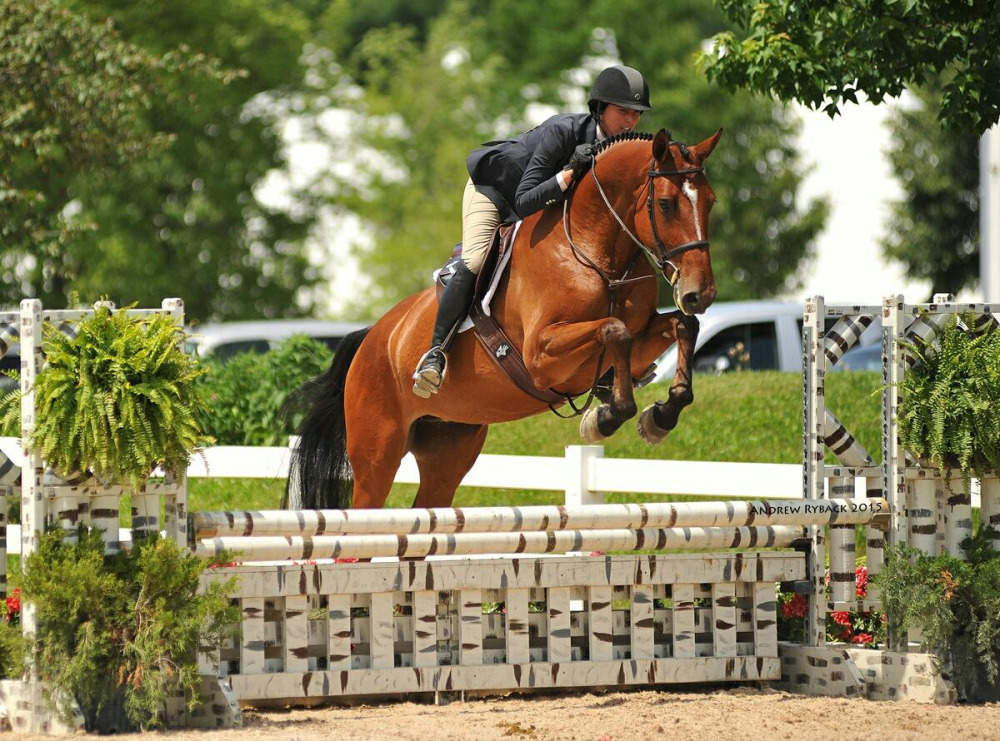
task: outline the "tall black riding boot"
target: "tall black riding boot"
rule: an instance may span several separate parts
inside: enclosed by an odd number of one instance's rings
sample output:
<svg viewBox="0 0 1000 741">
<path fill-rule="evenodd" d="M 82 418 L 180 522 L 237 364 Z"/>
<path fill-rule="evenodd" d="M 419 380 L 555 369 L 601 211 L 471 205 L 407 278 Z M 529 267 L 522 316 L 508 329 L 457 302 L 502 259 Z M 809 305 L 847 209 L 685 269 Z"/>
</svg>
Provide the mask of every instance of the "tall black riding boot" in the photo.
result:
<svg viewBox="0 0 1000 741">
<path fill-rule="evenodd" d="M 413 392 L 423 398 L 428 398 L 432 394 L 438 392 L 445 375 L 447 363 L 445 348 L 453 333 L 454 327 L 467 316 L 473 295 L 477 276 L 467 268 L 464 262 L 460 262 L 454 274 L 446 285 L 440 299 L 430 349 L 423 355 L 413 376 Z"/>
</svg>

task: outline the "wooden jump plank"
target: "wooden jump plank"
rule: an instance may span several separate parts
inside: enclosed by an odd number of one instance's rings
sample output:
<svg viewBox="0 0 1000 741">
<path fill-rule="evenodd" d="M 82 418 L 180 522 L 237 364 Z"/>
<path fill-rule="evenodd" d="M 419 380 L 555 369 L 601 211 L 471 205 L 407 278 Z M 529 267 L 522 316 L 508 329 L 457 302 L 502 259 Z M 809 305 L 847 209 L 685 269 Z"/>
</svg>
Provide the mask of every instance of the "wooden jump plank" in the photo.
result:
<svg viewBox="0 0 1000 741">
<path fill-rule="evenodd" d="M 589 652 L 591 661 L 606 661 L 612 659 L 612 590 L 610 586 L 591 586 L 589 590 L 588 604 L 590 629 Z"/>
<path fill-rule="evenodd" d="M 694 584 L 673 584 L 672 589 L 673 658 L 678 659 L 686 659 L 695 656 L 694 606 Z"/>
<path fill-rule="evenodd" d="M 630 616 L 631 652 L 631 659 L 653 659 L 653 641 L 654 637 L 653 614 L 653 591 L 651 585 L 636 585 L 633 589 Z"/>
<path fill-rule="evenodd" d="M 754 607 L 754 652 L 756 656 L 773 657 L 778 657 L 777 636 L 777 598 L 775 585 L 770 583 L 760 583 L 752 585 L 752 599 Z"/>
<path fill-rule="evenodd" d="M 737 623 L 736 606 L 736 585 L 731 583 L 712 584 L 712 602 L 713 610 L 712 619 L 713 655 L 720 657 L 737 655 L 737 644 L 736 627 Z"/>
<path fill-rule="evenodd" d="M 286 672 L 300 672 L 308 670 L 308 638 L 307 625 L 308 605 L 307 596 L 289 596 L 285 598 L 284 613 L 284 664 Z"/>
<path fill-rule="evenodd" d="M 477 665 L 482 664 L 483 619 L 481 590 L 475 589 L 460 590 L 458 595 L 459 603 L 459 663 L 463 665 Z"/>
<path fill-rule="evenodd" d="M 245 597 L 276 597 L 300 594 L 357 594 L 425 589 L 441 590 L 478 589 L 483 584 L 503 584 L 508 588 L 544 588 L 570 586 L 633 585 L 637 568 L 651 573 L 650 582 L 659 584 L 774 581 L 793 581 L 805 578 L 805 562 L 802 554 L 782 552 L 737 554 L 678 554 L 667 556 L 634 555 L 589 557 L 500 559 L 491 561 L 471 559 L 466 560 L 392 563 L 318 564 L 287 566 L 251 565 L 213 570 L 202 576 L 203 583 L 226 579 L 235 574 L 240 575 L 240 594 Z"/>
<path fill-rule="evenodd" d="M 394 625 L 393 620 L 394 594 L 383 592 L 371 595 L 370 619 L 371 623 L 370 645 L 371 669 L 388 669 L 394 667 Z"/>
<path fill-rule="evenodd" d="M 328 599 L 328 618 L 327 622 L 328 638 L 328 669 L 349 669 L 351 665 L 351 617 L 350 610 L 351 596 L 346 594 L 329 594 Z"/>
<path fill-rule="evenodd" d="M 240 658 L 240 674 L 256 674 L 265 672 L 265 636 L 264 613 L 264 598 L 249 598 L 241 601 L 241 609 L 242 617 L 241 624 L 242 634 Z"/>
<path fill-rule="evenodd" d="M 413 605 L 412 609 L 413 623 L 413 666 L 418 667 L 437 666 L 437 637 L 436 592 L 425 590 L 413 591 Z"/>
<path fill-rule="evenodd" d="M 552 663 L 567 662 L 571 660 L 570 639 L 570 587 L 559 587 L 547 589 L 548 637 L 548 661 Z"/>
<path fill-rule="evenodd" d="M 423 692 L 454 690 L 478 690 L 565 687 L 620 686 L 647 684 L 770 680 L 780 678 L 780 660 L 776 658 L 759 659 L 755 657 L 701 657 L 686 659 L 674 658 L 624 661 L 499 664 L 483 666 L 458 666 L 329 672 L 287 673 L 245 676 L 233 675 L 229 678 L 237 697 L 244 701 L 269 698 L 294 698 Z"/>
<path fill-rule="evenodd" d="M 529 662 L 529 631 L 528 606 L 530 590 L 526 589 L 507 589 L 505 605 L 506 613 L 506 647 L 508 664 L 520 664 Z"/>
</svg>

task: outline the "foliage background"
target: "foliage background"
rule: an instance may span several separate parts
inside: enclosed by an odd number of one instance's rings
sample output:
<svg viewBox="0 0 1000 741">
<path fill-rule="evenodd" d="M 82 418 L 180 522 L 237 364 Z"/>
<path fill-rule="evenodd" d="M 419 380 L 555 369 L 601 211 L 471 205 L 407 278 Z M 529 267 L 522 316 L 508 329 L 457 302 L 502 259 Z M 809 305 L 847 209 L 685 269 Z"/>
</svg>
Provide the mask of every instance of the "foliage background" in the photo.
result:
<svg viewBox="0 0 1000 741">
<path fill-rule="evenodd" d="M 484 140 L 521 131 L 556 110 L 581 110 L 590 79 L 603 66 L 620 60 L 642 69 L 651 82 L 654 106 L 641 128 L 667 127 L 681 141 L 696 142 L 722 125 L 727 132 L 709 168 L 719 199 L 713 218 L 713 256 L 722 299 L 759 298 L 794 290 L 828 212 L 824 201 L 802 199 L 803 155 L 795 149 L 796 118 L 782 100 L 837 107 L 865 92 L 872 101 L 924 83 L 936 91 L 919 116 L 900 115 L 892 156 L 907 193 L 893 220 L 887 254 L 947 291 L 974 284 L 978 205 L 972 184 L 974 145 L 984 116 L 995 115 L 1000 75 L 991 75 L 999 23 L 990 1 L 936 3 L 914 0 L 836 6 L 802 5 L 783 15 L 777 2 L 686 0 L 654 6 L 634 0 L 554 0 L 543 12 L 515 0 L 332 0 L 129 3 L 119 0 L 0 0 L 0 304 L 38 295 L 50 309 L 65 306 L 70 291 L 148 305 L 181 293 L 193 320 L 322 314 L 327 281 L 352 267 L 332 263 L 321 229 L 361 227 L 353 248 L 362 270 L 342 313 L 373 318 L 403 295 L 422 287 L 459 237 L 459 204 L 466 152 Z M 290 171 L 288 144 L 309 144 L 313 169 Z M 743 50 L 722 60 L 704 56 L 712 37 Z M 949 112 L 950 138 L 934 130 L 934 119 Z"/>
<path fill-rule="evenodd" d="M 315 314 L 320 279 L 340 268 L 324 264 L 323 245 L 307 242 L 321 217 L 355 215 L 371 239 L 355 253 L 371 289 L 357 291 L 348 313 L 374 317 L 399 297 L 426 285 L 429 271 L 442 262 L 459 236 L 459 208 L 467 152 L 485 139 L 520 132 L 556 110 L 583 110 L 582 98 L 597 69 L 620 60 L 641 68 L 650 79 L 655 108 L 642 128 L 668 127 L 680 141 L 696 142 L 723 125 L 728 132 L 713 160 L 712 179 L 720 196 L 714 219 L 714 252 L 723 297 L 767 296 L 795 285 L 796 271 L 826 217 L 822 201 L 803 203 L 796 193 L 804 170 L 792 136 L 798 124 L 784 106 L 766 98 L 722 92 L 708 84 L 693 63 L 696 50 L 727 22 L 708 0 L 685 0 L 668 7 L 606 0 L 551 3 L 542 14 L 514 0 L 425 0 L 407 3 L 224 0 L 209 5 L 191 0 L 155 5 L 104 0 L 0 0 L 5 13 L 0 65 L 7 138 L 0 138 L 5 239 L 0 244 L 0 301 L 13 303 L 25 295 L 40 296 L 50 309 L 65 305 L 70 290 L 148 306 L 180 293 L 193 320 Z M 305 182 L 289 171 L 283 137 L 290 129 L 316 141 L 331 161 Z M 262 186 L 283 173 L 290 189 L 281 200 L 265 197 Z"/>
</svg>

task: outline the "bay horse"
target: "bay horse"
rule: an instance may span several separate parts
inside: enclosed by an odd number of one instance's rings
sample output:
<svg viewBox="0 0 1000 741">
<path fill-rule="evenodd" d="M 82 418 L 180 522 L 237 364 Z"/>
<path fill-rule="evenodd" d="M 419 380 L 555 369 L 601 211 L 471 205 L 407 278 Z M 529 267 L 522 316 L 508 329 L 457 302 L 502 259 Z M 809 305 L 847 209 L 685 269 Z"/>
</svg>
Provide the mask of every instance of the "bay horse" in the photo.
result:
<svg viewBox="0 0 1000 741">
<path fill-rule="evenodd" d="M 579 181 L 562 208 L 549 207 L 523 220 L 513 245 L 510 265 L 495 294 L 491 311 L 511 342 L 522 351 L 525 366 L 536 387 L 574 396 L 592 389 L 598 377 L 613 369 L 611 386 L 581 418 L 581 436 L 590 443 L 610 435 L 638 412 L 632 386 L 669 345 L 678 344 L 677 369 L 665 402 L 657 401 L 642 412 L 637 423 L 644 440 L 657 444 L 675 426 L 681 409 L 692 402 L 691 361 L 699 324 L 694 315 L 705 311 L 717 294 L 709 255 L 708 220 L 715 197 L 703 166 L 722 134 L 721 130 L 693 147 L 676 142 L 662 129 L 655 135 L 628 132 L 598 143 L 589 174 Z M 480 453 L 489 425 L 545 412 L 549 405 L 516 387 L 470 330 L 456 335 L 449 351 L 448 372 L 439 393 L 425 400 L 413 394 L 411 374 L 428 343 L 437 311 L 433 286 L 400 301 L 370 328 L 351 334 L 340 343 L 329 370 L 301 390 L 312 405 L 302 423 L 289 481 L 297 481 L 304 508 L 383 507 L 403 455 L 412 451 L 420 474 L 413 507 L 450 507 L 456 489 Z M 659 274 L 670 282 L 677 311 L 663 314 L 656 312 Z M 353 499 L 348 484 L 353 473 Z"/>
</svg>

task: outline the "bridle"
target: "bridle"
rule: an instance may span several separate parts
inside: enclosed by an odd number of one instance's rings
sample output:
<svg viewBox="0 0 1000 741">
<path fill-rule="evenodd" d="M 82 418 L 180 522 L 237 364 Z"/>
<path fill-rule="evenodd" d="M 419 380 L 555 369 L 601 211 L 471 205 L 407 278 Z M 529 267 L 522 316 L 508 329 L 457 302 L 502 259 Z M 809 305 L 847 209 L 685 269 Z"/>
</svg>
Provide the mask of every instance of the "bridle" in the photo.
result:
<svg viewBox="0 0 1000 741">
<path fill-rule="evenodd" d="M 697 249 L 708 249 L 710 245 L 709 240 L 694 240 L 669 248 L 665 245 L 660 236 L 656 225 L 654 197 L 654 183 L 656 178 L 691 174 L 704 172 L 704 167 L 695 167 L 671 170 L 657 170 L 655 157 L 651 161 L 647 176 L 647 207 L 651 228 L 655 242 L 655 250 L 648 247 L 627 226 L 611 204 L 596 174 L 596 156 L 592 154 L 590 171 L 594 184 L 606 207 L 622 229 L 638 247 L 656 269 L 665 276 L 668 283 L 673 287 L 680 276 L 680 268 L 672 261 L 689 250 Z M 568 223 L 568 212 L 572 193 L 564 203 L 563 223 L 565 235 L 576 256 L 598 272 L 605 281 L 612 293 L 621 285 L 644 279 L 651 276 L 628 279 L 613 279 L 589 258 L 581 252 L 570 237 Z M 635 260 L 626 269 L 625 276 L 630 272 Z M 672 271 L 667 274 L 668 266 Z"/>
<path fill-rule="evenodd" d="M 655 279 L 656 274 L 628 278 L 639 255 L 643 253 L 656 269 L 665 276 L 670 286 L 674 287 L 680 275 L 680 269 L 672 260 L 688 251 L 695 249 L 709 249 L 709 240 L 694 240 L 669 248 L 662 241 L 657 231 L 654 207 L 654 183 L 656 178 L 691 174 L 704 172 L 704 167 L 695 167 L 673 170 L 656 170 L 656 159 L 652 157 L 647 175 L 647 208 L 656 249 L 649 248 L 631 231 L 618 214 L 609 200 L 596 175 L 596 156 L 591 153 L 590 171 L 595 185 L 606 207 L 622 229 L 639 248 L 630 261 L 621 278 L 614 278 L 579 249 L 570 236 L 568 214 L 575 187 L 563 204 L 563 226 L 565 236 L 576 258 L 582 263 L 596 271 L 604 281 L 610 293 L 608 315 L 613 316 L 617 301 L 617 290 L 623 286 L 650 278 Z M 581 407 L 576 406 L 572 394 L 563 394 L 574 414 L 562 415 L 553 405 L 549 405 L 552 412 L 561 417 L 583 414 L 595 398 L 596 388 L 600 375 L 606 348 L 602 347 L 597 366 L 597 371 L 587 399 Z M 668 278 L 665 270 L 669 266 L 672 271 Z"/>
</svg>

